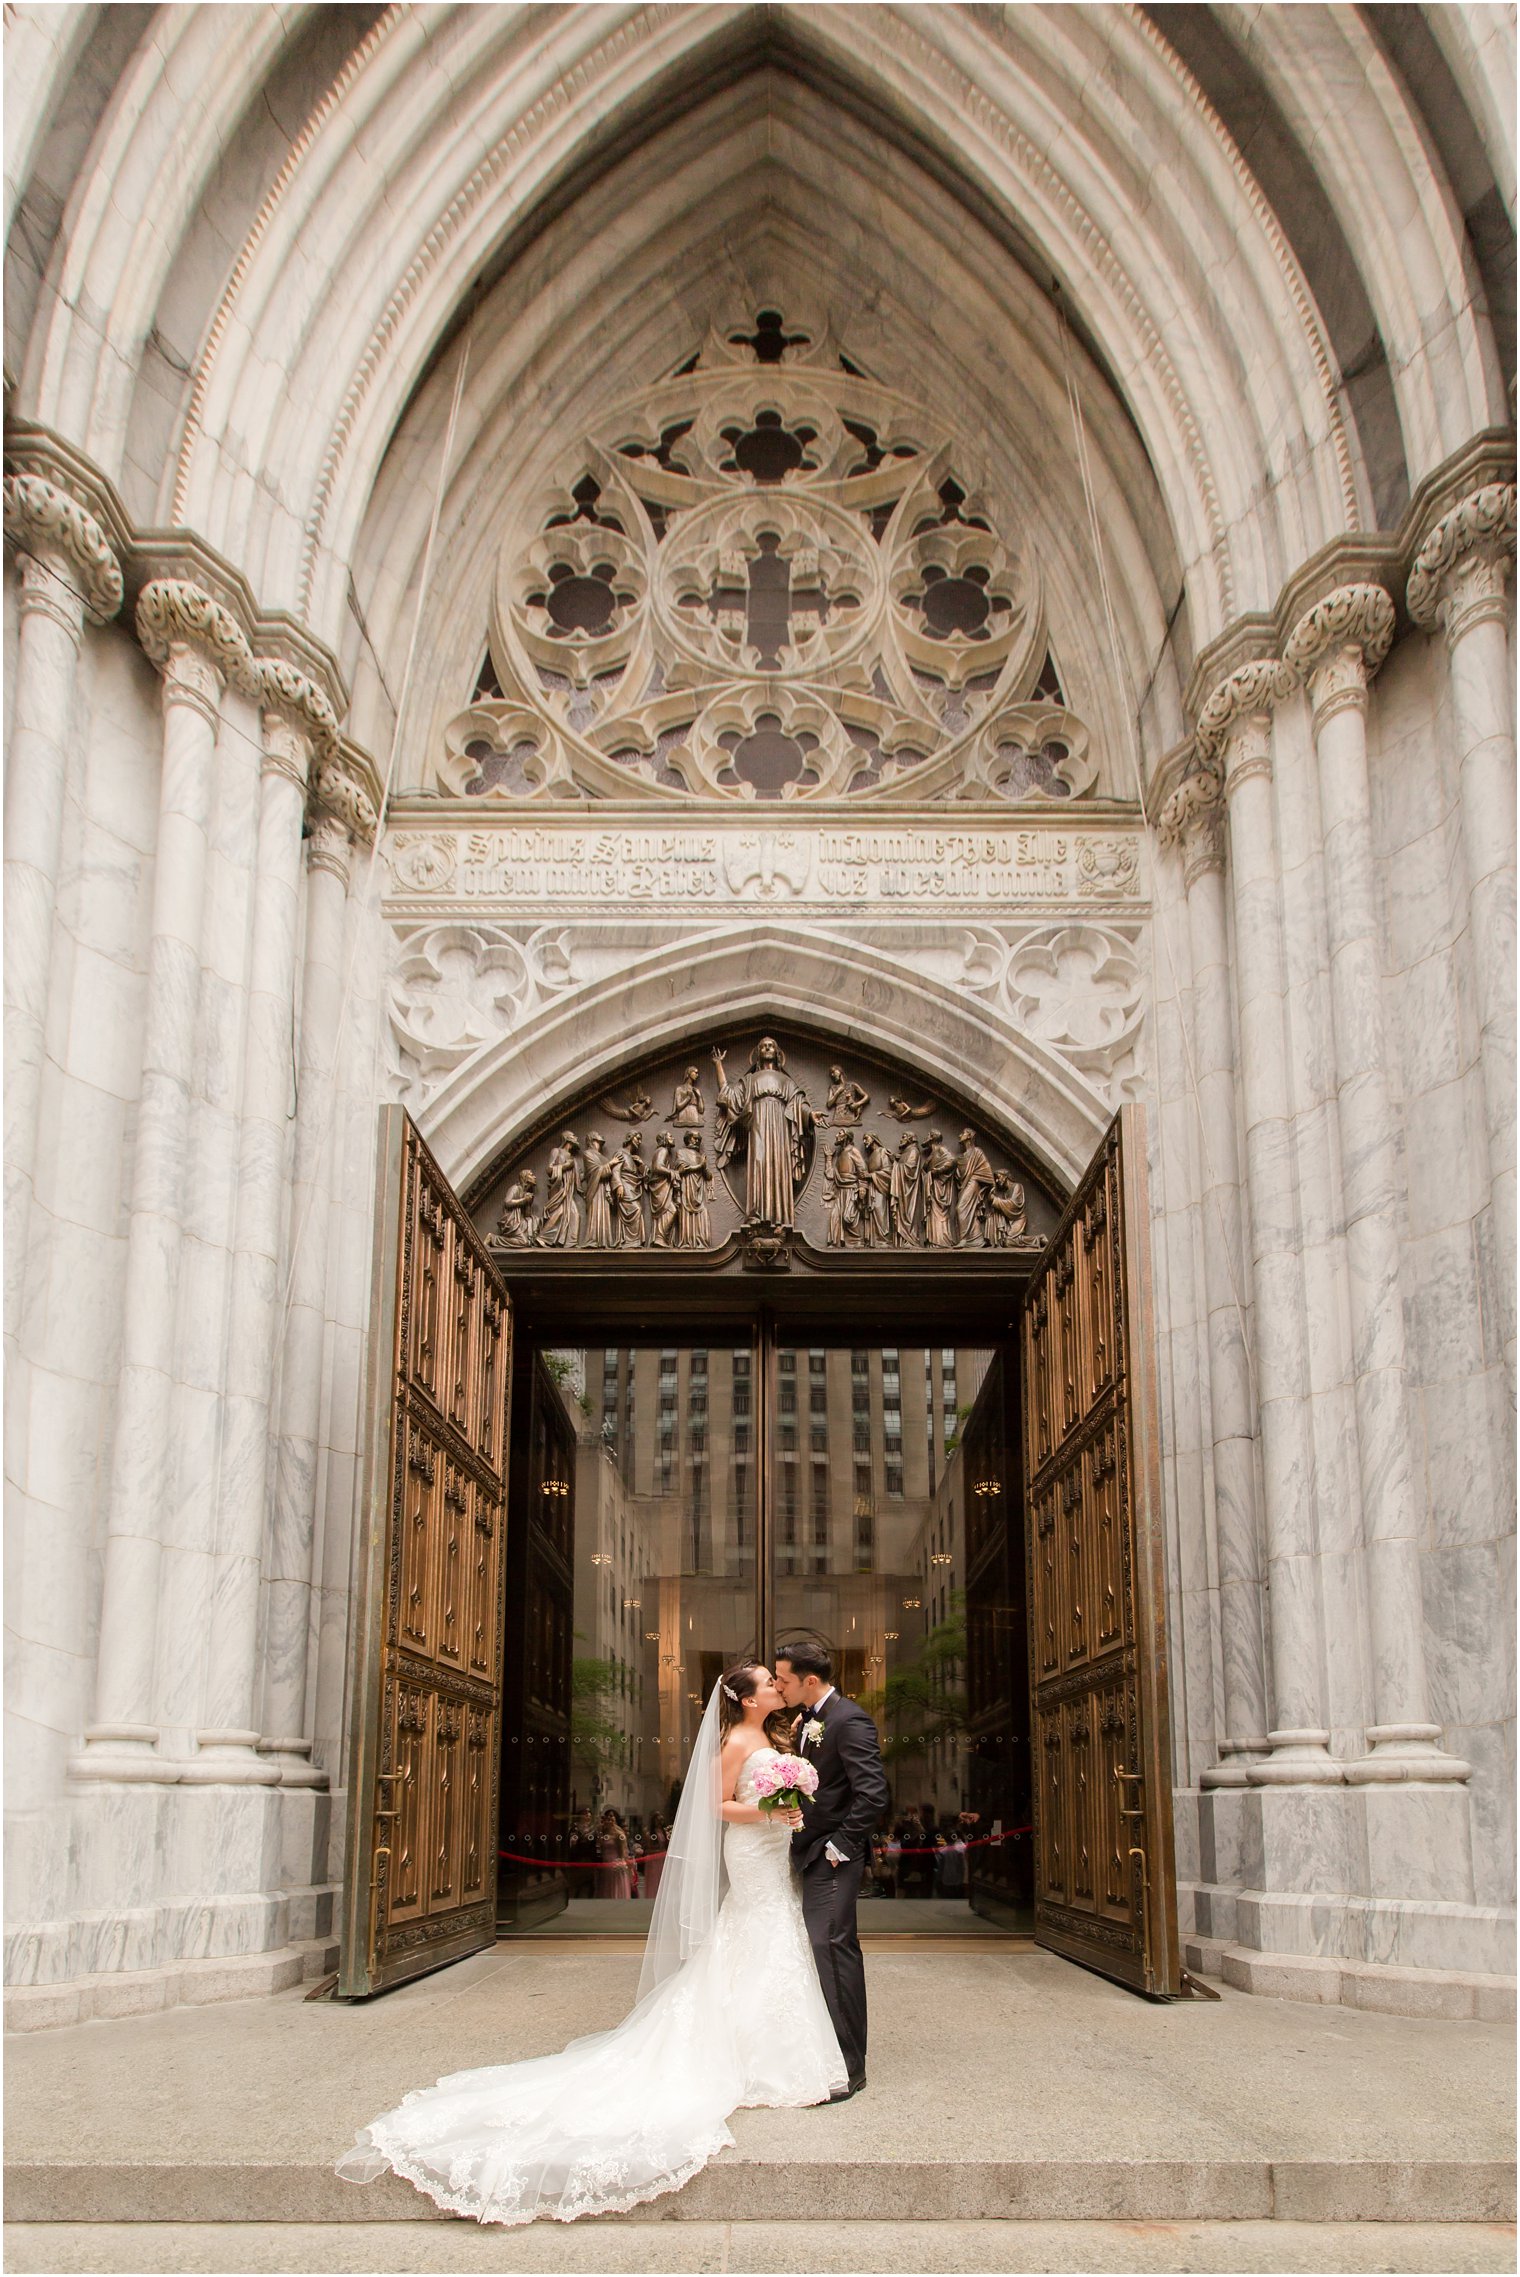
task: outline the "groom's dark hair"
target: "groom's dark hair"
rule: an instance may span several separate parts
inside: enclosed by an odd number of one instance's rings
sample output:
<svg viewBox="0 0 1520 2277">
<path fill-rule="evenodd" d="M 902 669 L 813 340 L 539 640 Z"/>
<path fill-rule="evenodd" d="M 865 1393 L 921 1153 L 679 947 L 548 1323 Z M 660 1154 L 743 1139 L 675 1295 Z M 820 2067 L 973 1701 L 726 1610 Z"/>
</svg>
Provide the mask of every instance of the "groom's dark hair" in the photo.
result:
<svg viewBox="0 0 1520 2277">
<path fill-rule="evenodd" d="M 779 1648 L 777 1658 L 787 1660 L 795 1677 L 815 1676 L 823 1683 L 833 1682 L 833 1662 L 827 1650 L 816 1644 L 800 1643 Z"/>
</svg>

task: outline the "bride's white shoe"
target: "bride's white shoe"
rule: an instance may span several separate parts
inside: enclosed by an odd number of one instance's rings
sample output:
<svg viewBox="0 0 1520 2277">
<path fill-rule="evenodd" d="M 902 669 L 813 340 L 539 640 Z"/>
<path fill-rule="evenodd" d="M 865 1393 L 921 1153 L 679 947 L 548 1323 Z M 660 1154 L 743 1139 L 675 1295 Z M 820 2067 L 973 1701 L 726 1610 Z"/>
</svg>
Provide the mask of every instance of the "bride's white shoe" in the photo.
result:
<svg viewBox="0 0 1520 2277">
<path fill-rule="evenodd" d="M 720 1872 L 728 1885 L 713 1918 L 692 1878 L 665 1868 L 643 1981 L 648 1987 L 661 1938 L 678 1940 L 681 1955 L 614 2029 L 575 2041 L 557 2055 L 452 2074 L 370 2123 L 334 2169 L 344 2179 L 366 2183 L 393 2169 L 446 2209 L 487 2222 L 511 2224 L 622 2211 L 681 2186 L 732 2140 L 727 2114 L 739 2107 L 793 2107 L 825 2102 L 847 2077 L 808 1943 L 786 1827 L 767 1823 L 723 1828 Z M 693 1759 L 681 1811 L 689 1820 L 708 1779 L 715 1719 L 711 1705 Z M 760 1748 L 740 1770 L 735 1799 L 750 1800 Z M 718 1887 L 717 1848 L 702 1869 Z M 678 1816 L 670 1857 L 678 1862 L 682 1823 Z"/>
</svg>

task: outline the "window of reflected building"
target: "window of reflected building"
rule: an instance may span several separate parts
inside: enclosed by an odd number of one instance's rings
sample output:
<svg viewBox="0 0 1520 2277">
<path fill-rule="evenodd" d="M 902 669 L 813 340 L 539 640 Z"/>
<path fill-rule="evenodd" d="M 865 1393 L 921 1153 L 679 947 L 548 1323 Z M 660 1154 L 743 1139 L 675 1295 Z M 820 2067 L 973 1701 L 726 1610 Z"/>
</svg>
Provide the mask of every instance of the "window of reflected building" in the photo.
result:
<svg viewBox="0 0 1520 2277">
<path fill-rule="evenodd" d="M 738 1656 L 806 1639 L 830 1650 L 839 1688 L 866 1706 L 878 1725 L 893 1800 L 874 1836 L 861 1928 L 987 1934 L 1024 1926 L 1029 1876 L 1028 1720 L 1022 1548 L 1010 1524 L 1018 1502 L 1004 1355 L 995 1349 L 774 1345 L 626 1345 L 540 1355 L 533 1363 L 529 1468 L 569 1483 L 553 1500 L 558 1546 L 531 1538 L 541 1512 L 520 1513 L 509 1583 L 557 1599 L 562 1638 L 554 1667 L 508 1683 L 502 1819 L 503 1925 L 548 1934 L 568 1911 L 577 1930 L 641 1934 L 703 1706 L 721 1670 Z M 530 1659 L 526 1606 L 507 1629 Z M 757 1636 L 762 1595 L 771 1609 L 766 1639 Z"/>
</svg>

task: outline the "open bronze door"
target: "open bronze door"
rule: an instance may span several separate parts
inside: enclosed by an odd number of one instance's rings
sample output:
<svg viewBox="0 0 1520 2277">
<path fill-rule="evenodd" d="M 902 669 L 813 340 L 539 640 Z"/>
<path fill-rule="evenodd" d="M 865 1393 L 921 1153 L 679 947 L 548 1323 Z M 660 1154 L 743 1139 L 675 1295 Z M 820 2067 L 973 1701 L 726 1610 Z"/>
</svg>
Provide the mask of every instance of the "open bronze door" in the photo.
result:
<svg viewBox="0 0 1520 2277">
<path fill-rule="evenodd" d="M 1143 1110 L 1127 1104 L 1112 1123 L 1049 1244 L 1024 1303 L 1025 1477 L 1033 1705 L 1032 1735 L 1036 1941 L 1147 1995 L 1184 1994 L 1176 1911 L 1157 1414 Z"/>
<path fill-rule="evenodd" d="M 507 1415 L 511 1370 L 511 1302 L 472 1225 L 403 1109 L 381 1110 L 375 1258 L 366 1386 L 365 1476 L 354 1622 L 346 1869 L 338 1996 L 359 1997 L 385 1989 L 495 1941 Z"/>
</svg>

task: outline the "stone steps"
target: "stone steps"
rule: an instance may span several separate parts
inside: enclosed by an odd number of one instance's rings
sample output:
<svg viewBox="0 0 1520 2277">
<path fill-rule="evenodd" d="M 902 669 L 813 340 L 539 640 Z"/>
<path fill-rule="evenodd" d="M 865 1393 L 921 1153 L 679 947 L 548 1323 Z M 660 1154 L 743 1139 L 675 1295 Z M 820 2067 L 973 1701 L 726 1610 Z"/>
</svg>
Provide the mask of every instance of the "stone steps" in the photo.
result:
<svg viewBox="0 0 1520 2277">
<path fill-rule="evenodd" d="M 105 1972 L 58 1983 L 8 1987 L 4 1996 L 4 2029 L 7 2033 L 46 2030 L 102 2019 L 119 2019 L 153 2014 L 182 2005 L 193 2006 L 260 1998 L 319 1980 L 336 1968 L 339 1947 L 332 1936 L 293 1941 L 271 1951 L 186 1960 L 153 1970 Z"/>
<path fill-rule="evenodd" d="M 1327 2005 L 1249 1998 L 1224 1984 L 1219 2001 L 1153 2005 L 1049 1954 L 968 1945 L 956 1951 L 870 1950 L 870 2089 L 834 2111 L 753 2109 L 734 2114 L 734 2145 L 682 2190 L 627 2217 L 651 2248 L 654 2224 L 750 2224 L 809 2206 L 836 2222 L 1496 2222 L 1513 2218 L 1513 2031 L 1497 2022 L 1402 2018 Z M 456 2070 L 550 2052 L 625 2015 L 637 1989 L 638 1955 L 584 1944 L 489 1950 L 368 2003 L 310 2001 L 302 1984 L 266 2000 L 181 2008 L 17 2037 L 7 2044 L 7 2218 L 24 2224 L 330 2224 L 349 2232 L 371 2227 L 437 2221 L 431 2202 L 392 2175 L 361 2189 L 331 2173 L 358 2127 L 417 2087 Z"/>
<path fill-rule="evenodd" d="M 784 2165 L 736 2152 L 725 2153 L 680 2192 L 617 2219 L 635 2224 L 677 2221 L 735 2222 L 772 2217 L 781 2191 L 788 2203 L 827 2205 L 831 2219 L 924 2220 L 1307 2221 L 1497 2222 L 1515 2219 L 1514 2167 L 1503 2160 L 1034 2159 L 1030 2160 L 787 2157 Z M 5 2166 L 5 2202 L 8 2222 L 210 2223 L 365 2223 L 445 2218 L 411 2186 L 389 2175 L 362 2189 L 340 2181 L 322 2164 L 245 2161 L 112 2163 L 17 2160 Z"/>
<path fill-rule="evenodd" d="M 1195 1975 L 1218 1979 L 1244 1993 L 1317 2005 L 1338 2005 L 1384 2015 L 1510 2023 L 1516 2020 L 1516 1979 L 1512 1976 L 1400 1966 L 1351 1959 L 1257 1951 L 1218 1939 L 1185 1934 L 1182 1939 L 1183 1964 Z"/>
<path fill-rule="evenodd" d="M 1311 2277 L 1485 2272 L 1514 2274 L 1514 2231 L 1506 2224 L 1231 2222 L 836 2221 L 825 2215 L 788 2221 L 758 2218 L 732 2224 L 695 2220 L 629 2232 L 616 2221 L 545 2222 L 509 2233 L 461 2221 L 379 2224 L 5 2225 L 6 2271 L 113 2277 L 125 2269 L 193 2277 L 229 2271 L 309 2277 L 312 2271 L 422 2277 L 434 2272 L 516 2272 L 521 2277 L 628 2277 L 637 2270 L 669 2277 L 850 2277 L 1009 2277 L 1009 2273 L 1112 2273 L 1112 2277 L 1177 2277 L 1177 2273 L 1313 2273 Z"/>
</svg>

